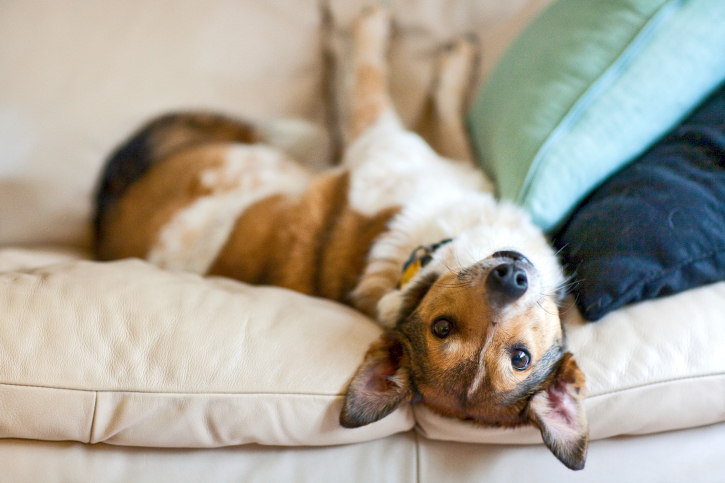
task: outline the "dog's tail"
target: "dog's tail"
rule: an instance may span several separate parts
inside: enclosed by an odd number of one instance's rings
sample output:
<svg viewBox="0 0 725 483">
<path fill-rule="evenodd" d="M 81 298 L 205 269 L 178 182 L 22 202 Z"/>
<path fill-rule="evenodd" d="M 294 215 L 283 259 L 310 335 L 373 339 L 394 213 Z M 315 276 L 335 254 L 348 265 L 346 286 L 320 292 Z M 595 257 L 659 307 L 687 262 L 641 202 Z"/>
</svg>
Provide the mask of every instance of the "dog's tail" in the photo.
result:
<svg viewBox="0 0 725 483">
<path fill-rule="evenodd" d="M 94 247 L 96 254 L 102 235 L 104 219 L 107 212 L 124 194 L 132 183 L 139 178 L 155 163 L 177 151 L 208 142 L 228 142 L 255 143 L 261 141 L 262 137 L 255 126 L 220 115 L 200 112 L 185 112 L 169 114 L 153 119 L 142 127 L 112 153 L 105 166 L 96 192 L 94 226 Z"/>
</svg>

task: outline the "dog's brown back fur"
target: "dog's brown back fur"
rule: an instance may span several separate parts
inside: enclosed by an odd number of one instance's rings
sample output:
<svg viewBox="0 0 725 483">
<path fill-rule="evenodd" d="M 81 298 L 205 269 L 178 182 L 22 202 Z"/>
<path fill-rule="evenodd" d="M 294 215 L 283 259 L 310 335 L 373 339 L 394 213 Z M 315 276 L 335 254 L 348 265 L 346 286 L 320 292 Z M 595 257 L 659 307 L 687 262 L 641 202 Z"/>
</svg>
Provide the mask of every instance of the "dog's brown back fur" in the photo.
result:
<svg viewBox="0 0 725 483">
<path fill-rule="evenodd" d="M 111 259 L 120 247 L 115 245 L 113 241 L 117 235 L 136 237 L 140 231 L 132 226 L 121 228 L 121 232 L 110 233 L 105 230 L 113 223 L 105 218 L 112 215 L 119 202 L 135 182 L 161 161 L 169 158 L 172 154 L 215 143 L 235 142 L 252 143 L 260 141 L 260 136 L 255 127 L 250 124 L 228 118 L 222 115 L 199 112 L 188 112 L 164 115 L 151 121 L 137 131 L 130 139 L 115 150 L 110 157 L 100 181 L 96 195 L 96 212 L 94 220 L 94 250 L 97 258 L 104 260 Z M 130 244 L 135 247 L 132 254 L 123 253 L 122 256 L 146 256 L 139 252 L 139 245 L 148 246 L 147 241 L 136 240 Z M 171 183 L 175 179 L 169 179 L 166 189 L 173 189 Z M 158 224 L 163 217 L 156 215 L 155 220 Z M 152 211 L 153 206 L 150 200 L 146 203 Z M 186 177 L 182 169 L 178 175 Z M 211 158 L 205 155 L 208 163 Z"/>
<path fill-rule="evenodd" d="M 350 207 L 347 199 L 349 178 L 345 171 L 320 177 L 298 200 L 282 196 L 268 197 L 252 205 L 240 216 L 228 241 L 210 271 L 209 275 L 224 275 L 250 283 L 278 285 L 304 293 L 346 302 L 348 295 L 357 284 L 364 267 L 368 250 L 374 238 L 384 230 L 387 222 L 398 210 L 392 209 L 381 212 L 372 217 L 364 216 Z M 239 260 L 249 261 L 242 265 Z"/>
<path fill-rule="evenodd" d="M 398 212 L 394 207 L 370 216 L 363 215 L 349 206 L 349 174 L 339 169 L 314 180 L 301 196 L 279 194 L 265 197 L 249 206 L 237 220 L 230 235 L 207 274 L 228 276 L 249 283 L 277 285 L 304 293 L 349 303 L 348 296 L 360 279 L 372 240 L 383 231 L 389 219 Z M 161 118 L 148 124 L 111 158 L 108 171 L 121 162 L 118 153 L 129 153 L 130 147 L 144 145 L 148 167 L 135 180 L 117 179 L 107 183 L 104 194 L 109 200 L 103 208 L 99 207 L 96 247 L 97 257 L 103 260 L 131 257 L 146 258 L 158 239 L 161 230 L 182 210 L 212 192 L 236 188 L 219 183 L 212 187 L 200 181 L 204 171 L 224 168 L 229 151 L 236 144 L 259 139 L 253 128 L 221 116 L 186 113 Z M 115 197 L 110 200 L 110 191 L 115 182 Z"/>
</svg>

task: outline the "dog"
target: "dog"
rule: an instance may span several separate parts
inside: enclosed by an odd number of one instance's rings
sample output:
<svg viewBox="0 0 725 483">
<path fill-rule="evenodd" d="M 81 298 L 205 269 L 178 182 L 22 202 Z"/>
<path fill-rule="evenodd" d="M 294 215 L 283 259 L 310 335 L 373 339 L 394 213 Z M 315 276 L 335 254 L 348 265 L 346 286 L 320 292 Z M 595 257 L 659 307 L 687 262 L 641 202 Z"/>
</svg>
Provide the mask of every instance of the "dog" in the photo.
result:
<svg viewBox="0 0 725 483">
<path fill-rule="evenodd" d="M 582 469 L 587 455 L 588 428 L 584 410 L 585 378 L 565 344 L 558 304 L 564 280 L 557 258 L 541 231 L 514 205 L 494 199 L 488 179 L 472 163 L 462 118 L 476 50 L 471 41 L 459 40 L 440 54 L 432 100 L 439 154 L 418 135 L 406 129 L 398 117 L 388 92 L 386 54 L 391 31 L 389 14 L 379 6 L 365 9 L 353 26 L 346 114 L 342 128 L 347 141 L 341 165 L 315 174 L 269 144 L 259 127 L 216 114 L 184 113 L 165 115 L 145 125 L 111 155 L 98 188 L 94 249 L 99 260 L 142 257 L 164 268 L 231 277 L 249 283 L 275 285 L 347 303 L 376 319 L 387 330 L 372 344 L 349 384 L 340 416 L 341 426 L 352 428 L 375 422 L 407 403 L 423 404 L 439 414 L 490 426 L 509 427 L 531 424 L 539 428 L 546 446 L 569 468 Z"/>
</svg>

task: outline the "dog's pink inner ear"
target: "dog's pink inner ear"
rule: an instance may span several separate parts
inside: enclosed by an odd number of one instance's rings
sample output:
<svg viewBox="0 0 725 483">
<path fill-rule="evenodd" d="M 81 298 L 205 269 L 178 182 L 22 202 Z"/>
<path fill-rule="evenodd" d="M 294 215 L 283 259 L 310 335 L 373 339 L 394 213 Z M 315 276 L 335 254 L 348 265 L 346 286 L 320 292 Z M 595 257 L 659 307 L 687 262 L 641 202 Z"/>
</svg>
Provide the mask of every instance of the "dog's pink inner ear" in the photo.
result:
<svg viewBox="0 0 725 483">
<path fill-rule="evenodd" d="M 392 361 L 383 359 L 379 361 L 374 365 L 369 368 L 369 372 L 366 374 L 363 380 L 365 384 L 364 391 L 375 393 L 385 393 L 389 391 L 396 391 L 397 383 L 394 378 L 397 368 Z"/>
<path fill-rule="evenodd" d="M 363 362 L 349 384 L 340 418 L 341 425 L 348 428 L 359 427 L 376 421 L 390 414 L 402 404 L 412 399 L 412 387 L 407 366 L 407 358 L 403 353 L 401 343 L 389 334 L 385 334 L 372 344 Z"/>
<path fill-rule="evenodd" d="M 570 353 L 565 353 L 554 379 L 549 386 L 533 396 L 529 404 L 528 410 L 529 420 L 540 428 L 544 442 L 557 458 L 568 467 L 575 470 L 582 469 L 585 463 L 588 443 L 588 426 L 584 409 L 585 387 L 585 379 Z"/>
</svg>

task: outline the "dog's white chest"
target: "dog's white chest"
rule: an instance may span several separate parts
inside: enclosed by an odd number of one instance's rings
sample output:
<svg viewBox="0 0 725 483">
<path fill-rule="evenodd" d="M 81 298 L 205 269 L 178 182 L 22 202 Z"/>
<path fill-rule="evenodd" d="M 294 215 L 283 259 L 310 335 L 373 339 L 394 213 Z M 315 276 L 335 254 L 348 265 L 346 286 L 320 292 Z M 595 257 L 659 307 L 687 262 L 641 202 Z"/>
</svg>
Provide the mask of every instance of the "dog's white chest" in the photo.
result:
<svg viewBox="0 0 725 483">
<path fill-rule="evenodd" d="M 439 198 L 443 200 L 452 194 L 470 190 L 486 191 L 489 185 L 483 174 L 468 163 L 449 160 L 438 156 L 422 138 L 415 134 L 387 124 L 381 124 L 367 131 L 350 146 L 343 163 L 351 172 L 350 205 L 362 213 L 371 215 L 384 209 L 396 206 L 402 207 L 421 199 Z"/>
</svg>

